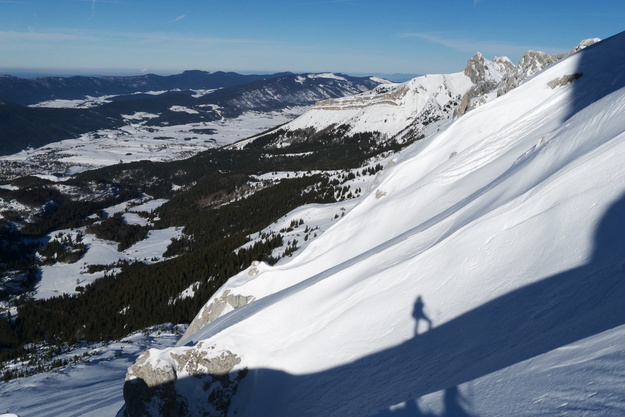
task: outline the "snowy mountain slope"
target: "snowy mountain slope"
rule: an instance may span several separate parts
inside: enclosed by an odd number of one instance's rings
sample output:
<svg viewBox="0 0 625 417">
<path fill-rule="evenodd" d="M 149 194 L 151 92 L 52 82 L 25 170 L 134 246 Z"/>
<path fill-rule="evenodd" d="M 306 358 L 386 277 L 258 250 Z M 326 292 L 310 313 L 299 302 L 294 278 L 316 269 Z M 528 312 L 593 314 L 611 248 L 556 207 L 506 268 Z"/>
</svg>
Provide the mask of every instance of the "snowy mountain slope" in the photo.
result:
<svg viewBox="0 0 625 417">
<path fill-rule="evenodd" d="M 426 75 L 401 84 L 383 84 L 367 92 L 353 96 L 320 101 L 311 109 L 293 121 L 268 133 L 279 136 L 270 142 L 269 146 L 283 147 L 298 141 L 306 140 L 318 133 L 323 133 L 344 126 L 348 127 L 346 131 L 341 133 L 345 135 L 353 135 L 366 132 L 374 132 L 381 135 L 383 141 L 399 135 L 411 137 L 417 137 L 426 125 L 439 120 L 451 118 L 462 97 L 472 85 L 470 79 L 462 73 L 443 75 Z M 242 148 L 268 135 L 260 135 L 235 143 L 233 147 Z"/>
<path fill-rule="evenodd" d="M 400 85 L 394 84 L 380 86 L 370 92 L 356 96 L 318 102 L 313 109 L 291 123 L 287 128 L 295 130 L 307 128 L 312 126 L 317 130 L 321 130 L 331 125 L 340 125 L 348 122 L 354 125 L 350 131 L 351 134 L 369 131 L 377 131 L 389 136 L 395 136 L 411 125 L 425 119 L 420 123 L 425 124 L 429 121 L 428 116 L 434 117 L 434 122 L 438 116 L 430 113 L 444 111 L 446 106 L 453 114 L 452 103 L 458 102 L 471 85 L 470 80 L 462 73 L 445 75 L 427 75 L 419 77 Z M 320 117 L 321 112 L 326 117 Z"/>
<path fill-rule="evenodd" d="M 599 334 L 625 323 L 623 272 L 625 172 L 622 167 L 625 141 L 625 33 L 587 48 L 550 67 L 511 92 L 468 113 L 445 130 L 407 149 L 387 168 L 377 188 L 291 262 L 273 267 L 257 265 L 232 278 L 207 304 L 207 309 L 227 293 L 253 301 L 185 336 L 180 347 L 145 353 L 127 375 L 126 413 L 146 412 L 159 402 L 193 414 L 211 410 L 216 415 L 270 416 L 360 416 L 394 412 L 394 405 L 443 390 L 457 396 L 457 386 L 499 371 L 500 384 L 507 384 L 504 370 L 542 354 L 554 372 L 584 372 L 584 364 L 593 361 L 592 349 L 579 349 L 565 368 L 561 356 L 550 351 Z M 617 415 L 604 385 L 594 395 L 595 411 L 562 408 L 571 415 Z M 522 392 L 510 397 L 507 409 L 514 415 L 533 415 L 524 402 L 531 400 Z M 138 394 L 153 395 L 151 404 L 136 405 Z M 592 377 L 601 377 L 602 358 L 594 357 L 600 362 Z M 533 373 L 527 372 L 527 380 L 514 386 L 530 386 Z M 622 372 L 611 375 L 623 386 Z M 597 337 L 622 340 L 608 335 Z"/>
<path fill-rule="evenodd" d="M 479 53 L 469 59 L 464 72 L 444 75 L 425 75 L 400 84 L 383 84 L 371 90 L 361 94 L 318 102 L 313 108 L 295 120 L 268 133 L 244 140 L 233 146 L 241 148 L 272 136 L 269 146 L 283 147 L 299 141 L 312 140 L 317 136 L 336 131 L 343 135 L 355 135 L 365 133 L 375 133 L 382 142 L 392 139 L 402 142 L 416 139 L 432 133 L 456 116 L 461 115 L 515 88 L 532 75 L 565 57 L 568 54 L 550 55 L 542 52 L 528 51 L 521 59 L 518 65 L 514 65 L 507 57 L 499 57 L 489 60 Z M 599 39 L 582 41 L 573 51 L 580 50 Z"/>
</svg>

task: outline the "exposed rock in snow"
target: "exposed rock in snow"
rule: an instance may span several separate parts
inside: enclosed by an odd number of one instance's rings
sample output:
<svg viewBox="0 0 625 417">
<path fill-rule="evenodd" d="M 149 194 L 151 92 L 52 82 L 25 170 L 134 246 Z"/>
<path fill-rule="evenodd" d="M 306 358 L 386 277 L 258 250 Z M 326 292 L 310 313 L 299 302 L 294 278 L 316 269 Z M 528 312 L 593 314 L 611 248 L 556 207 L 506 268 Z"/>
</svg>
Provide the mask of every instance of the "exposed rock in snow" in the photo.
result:
<svg viewBox="0 0 625 417">
<path fill-rule="evenodd" d="M 254 300 L 255 296 L 246 296 L 238 294 L 232 294 L 230 290 L 226 290 L 219 297 L 212 297 L 210 302 L 201 309 L 189 326 L 188 330 L 182 338 L 179 344 L 183 344 L 188 336 L 194 334 L 204 326 L 212 322 L 221 316 L 230 311 L 248 304 Z"/>
<path fill-rule="evenodd" d="M 124 387 L 125 408 L 123 416 L 142 416 L 146 417 L 195 415 L 226 416 L 232 397 L 236 394 L 239 382 L 245 375 L 245 369 L 241 369 L 232 376 L 230 374 L 241 361 L 240 357 L 227 350 L 215 350 L 215 346 L 206 346 L 202 342 L 193 348 L 187 348 L 169 352 L 164 356 L 153 357 L 158 352 L 151 350 L 146 352 L 139 357 L 134 365 L 129 368 Z M 205 401 L 198 406 L 196 399 L 200 395 Z M 199 382 L 200 390 L 187 388 L 195 387 Z"/>
<path fill-rule="evenodd" d="M 591 38 L 581 41 L 576 47 L 571 50 L 571 54 L 579 51 L 585 48 L 601 41 L 601 39 L 599 38 Z"/>
<path fill-rule="evenodd" d="M 465 69 L 465 74 L 471 79 L 474 84 L 464 96 L 458 110 L 458 115 L 462 115 L 471 110 L 484 104 L 489 101 L 502 95 L 515 88 L 527 79 L 568 55 L 562 54 L 551 55 L 537 51 L 528 51 L 521 58 L 518 65 L 514 65 L 507 57 L 495 58 L 491 61 L 485 59 L 479 52 L 469 60 Z"/>
<path fill-rule="evenodd" d="M 487 60 L 482 54 L 478 52 L 468 61 L 464 71 L 464 74 L 468 76 L 474 84 L 489 82 L 496 84 L 500 82 L 517 69 L 512 62 L 506 57 L 500 57 L 496 58 L 492 61 Z"/>
<path fill-rule="evenodd" d="M 570 74 L 559 77 L 551 81 L 547 84 L 550 88 L 554 89 L 565 85 L 571 83 L 576 80 L 580 78 L 583 74 L 581 73 L 576 73 L 574 74 Z"/>
</svg>

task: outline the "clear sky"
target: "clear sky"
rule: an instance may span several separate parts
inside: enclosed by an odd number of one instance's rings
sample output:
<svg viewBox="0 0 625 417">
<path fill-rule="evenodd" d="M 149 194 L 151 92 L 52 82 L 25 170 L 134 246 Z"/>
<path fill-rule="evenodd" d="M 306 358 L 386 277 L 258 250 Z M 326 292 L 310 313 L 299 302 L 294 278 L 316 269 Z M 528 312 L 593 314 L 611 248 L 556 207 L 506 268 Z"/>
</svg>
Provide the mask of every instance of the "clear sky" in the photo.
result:
<svg viewBox="0 0 625 417">
<path fill-rule="evenodd" d="M 296 72 L 393 73 L 448 73 L 462 71 L 467 60 L 478 50 L 488 58 L 505 55 L 517 62 L 523 52 L 532 49 L 552 53 L 568 51 L 581 40 L 592 37 L 605 38 L 625 30 L 625 1 L 621 0 L 361 0 L 0 0 L 0 72 L 7 69 L 84 74 L 138 74 L 144 72 L 168 74 L 192 68 L 209 71 L 267 72 L 290 71 Z"/>
</svg>

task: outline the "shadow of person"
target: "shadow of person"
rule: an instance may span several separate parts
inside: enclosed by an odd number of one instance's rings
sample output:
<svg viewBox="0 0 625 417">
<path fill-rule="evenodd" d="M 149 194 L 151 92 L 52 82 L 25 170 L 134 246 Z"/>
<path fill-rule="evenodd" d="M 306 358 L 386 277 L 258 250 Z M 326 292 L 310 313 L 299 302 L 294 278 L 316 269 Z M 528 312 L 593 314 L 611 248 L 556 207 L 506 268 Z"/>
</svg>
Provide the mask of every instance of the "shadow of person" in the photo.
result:
<svg viewBox="0 0 625 417">
<path fill-rule="evenodd" d="M 466 397 L 462 394 L 457 386 L 453 386 L 445 389 L 443 396 L 443 408 L 439 413 L 435 412 L 423 411 L 419 406 L 417 399 L 408 401 L 401 405 L 393 407 L 376 414 L 372 417 L 478 417 L 465 410 L 470 404 Z"/>
<path fill-rule="evenodd" d="M 413 309 L 412 315 L 416 322 L 415 325 L 415 336 L 419 334 L 419 324 L 421 320 L 425 321 L 428 327 L 428 331 L 432 329 L 432 321 L 427 315 L 424 310 L 424 304 L 422 300 L 421 296 L 418 296 Z"/>
<path fill-rule="evenodd" d="M 445 417 L 473 417 L 473 415 L 469 413 L 465 410 L 468 401 L 461 393 L 457 386 L 453 386 L 446 389 L 444 393 L 443 400 L 444 410 L 442 416 Z"/>
</svg>

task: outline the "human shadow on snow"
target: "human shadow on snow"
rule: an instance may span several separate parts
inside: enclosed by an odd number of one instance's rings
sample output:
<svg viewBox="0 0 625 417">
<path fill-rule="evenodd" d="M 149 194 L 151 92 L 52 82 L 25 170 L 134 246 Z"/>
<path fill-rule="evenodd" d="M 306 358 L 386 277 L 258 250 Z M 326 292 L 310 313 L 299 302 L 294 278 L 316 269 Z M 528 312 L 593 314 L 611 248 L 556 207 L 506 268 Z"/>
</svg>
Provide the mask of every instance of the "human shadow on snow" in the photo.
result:
<svg viewBox="0 0 625 417">
<path fill-rule="evenodd" d="M 447 390 L 490 373 L 625 323 L 625 198 L 621 198 L 608 209 L 595 233 L 593 256 L 587 264 L 541 280 L 503 295 L 411 339 L 401 344 L 326 371 L 304 375 L 294 375 L 271 369 L 249 369 L 240 386 L 230 414 L 262 416 L 341 416 L 384 416 L 389 407 L 435 392 Z M 466 413 L 452 390 L 445 409 L 458 405 L 455 411 Z M 174 383 L 188 389 L 194 378 Z M 423 311 L 423 305 L 415 307 L 415 311 Z"/>
<path fill-rule="evenodd" d="M 454 386 L 446 389 L 443 394 L 443 407 L 440 413 L 423 411 L 419 405 L 417 399 L 408 401 L 401 405 L 396 406 L 375 415 L 375 417 L 478 417 L 476 414 L 470 413 L 465 409 L 468 408 L 468 401 L 460 391 L 458 387 Z"/>
<path fill-rule="evenodd" d="M 289 416 L 313 416 L 321 410 L 328 416 L 367 416 L 388 408 L 393 405 L 462 384 L 498 370 L 625 323 L 625 198 L 621 198 L 608 209 L 595 233 L 593 255 L 587 264 L 541 280 L 501 296 L 399 345 L 323 372 L 307 375 L 292 375 L 268 369 L 249 370 L 250 378 L 270 382 L 272 386 L 254 387 L 258 392 L 249 393 L 256 399 L 275 397 L 260 415 Z"/>
</svg>

